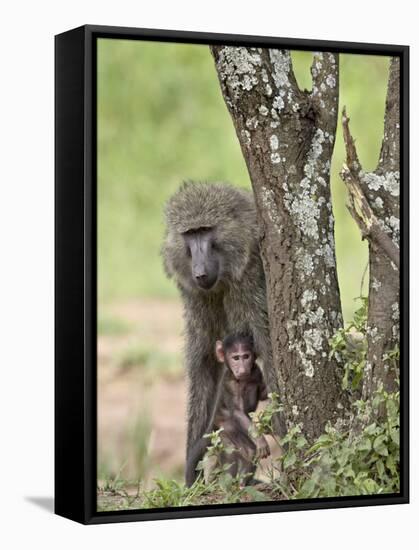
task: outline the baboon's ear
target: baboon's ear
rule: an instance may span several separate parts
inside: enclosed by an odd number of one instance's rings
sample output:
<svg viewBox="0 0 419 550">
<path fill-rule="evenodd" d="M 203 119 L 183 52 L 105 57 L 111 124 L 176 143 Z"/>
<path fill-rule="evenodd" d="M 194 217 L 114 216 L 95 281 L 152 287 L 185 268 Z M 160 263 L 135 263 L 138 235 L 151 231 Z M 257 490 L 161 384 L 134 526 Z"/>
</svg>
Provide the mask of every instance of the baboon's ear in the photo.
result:
<svg viewBox="0 0 419 550">
<path fill-rule="evenodd" d="M 218 340 L 217 339 L 215 347 L 215 351 L 218 362 L 223 363 L 225 362 L 225 355 L 224 353 L 222 341 Z"/>
</svg>

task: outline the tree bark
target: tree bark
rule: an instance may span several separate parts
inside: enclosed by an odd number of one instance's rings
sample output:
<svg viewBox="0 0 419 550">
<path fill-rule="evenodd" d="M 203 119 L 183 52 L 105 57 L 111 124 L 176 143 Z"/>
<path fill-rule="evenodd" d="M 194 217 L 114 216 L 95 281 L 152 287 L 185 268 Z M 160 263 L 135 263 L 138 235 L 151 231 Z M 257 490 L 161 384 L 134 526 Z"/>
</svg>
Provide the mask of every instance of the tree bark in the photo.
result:
<svg viewBox="0 0 419 550">
<path fill-rule="evenodd" d="M 385 112 L 384 133 L 378 165 L 374 172 L 367 173 L 363 171 L 357 153 L 354 141 L 349 130 L 349 119 L 343 110 L 343 125 L 347 159 L 341 175 L 349 190 L 351 204 L 350 209 L 362 232 L 369 242 L 369 267 L 370 271 L 368 325 L 367 331 L 368 343 L 367 363 L 364 371 L 363 398 L 368 399 L 382 385 L 386 391 L 393 391 L 397 388 L 396 379 L 399 374 L 399 363 L 389 353 L 399 346 L 399 301 L 400 279 L 399 273 L 400 203 L 399 199 L 400 189 L 400 67 L 399 58 L 391 58 Z M 353 188 L 357 188 L 363 197 L 364 211 L 358 207 L 354 198 Z"/>
<path fill-rule="evenodd" d="M 336 131 L 339 83 L 338 56 L 330 53 L 315 53 L 311 69 L 313 85 L 311 92 L 299 90 L 294 74 L 289 50 L 212 46 L 212 50 L 223 95 L 234 123 L 253 186 L 261 231 L 261 252 L 267 283 L 267 297 L 274 362 L 287 424 L 302 423 L 304 435 L 311 440 L 321 433 L 327 420 L 333 421 L 345 406 L 345 398 L 341 389 L 342 367 L 329 357 L 329 339 L 342 323 L 340 299 L 336 270 L 333 215 L 330 192 L 330 166 Z"/>
</svg>

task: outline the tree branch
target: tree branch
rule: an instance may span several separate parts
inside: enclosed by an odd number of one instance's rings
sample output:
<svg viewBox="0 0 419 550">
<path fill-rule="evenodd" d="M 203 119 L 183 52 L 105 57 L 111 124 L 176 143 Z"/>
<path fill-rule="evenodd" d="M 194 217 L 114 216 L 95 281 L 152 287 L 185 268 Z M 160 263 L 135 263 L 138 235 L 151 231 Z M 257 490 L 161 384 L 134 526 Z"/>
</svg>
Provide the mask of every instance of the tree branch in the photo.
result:
<svg viewBox="0 0 419 550">
<path fill-rule="evenodd" d="M 374 245 L 385 252 L 389 259 L 400 269 L 400 258 L 399 249 L 381 226 L 370 206 L 361 188 L 359 181 L 351 172 L 345 163 L 340 174 L 348 189 L 350 202 L 348 209 L 360 228 L 363 238 L 367 238 Z"/>
<path fill-rule="evenodd" d="M 311 96 L 312 101 L 316 108 L 316 114 L 318 118 L 318 125 L 322 127 L 326 126 L 330 134 L 334 136 L 336 130 L 339 81 L 339 61 L 338 54 L 328 53 L 316 53 L 313 58 L 311 70 L 313 85 Z"/>
</svg>

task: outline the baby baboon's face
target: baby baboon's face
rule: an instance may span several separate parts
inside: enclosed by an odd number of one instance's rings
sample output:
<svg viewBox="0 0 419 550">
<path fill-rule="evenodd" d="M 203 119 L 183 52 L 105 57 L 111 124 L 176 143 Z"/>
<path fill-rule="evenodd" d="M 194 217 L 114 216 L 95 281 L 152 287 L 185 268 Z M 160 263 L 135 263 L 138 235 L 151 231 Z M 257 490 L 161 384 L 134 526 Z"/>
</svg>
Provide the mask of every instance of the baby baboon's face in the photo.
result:
<svg viewBox="0 0 419 550">
<path fill-rule="evenodd" d="M 236 380 L 245 380 L 250 377 L 250 376 L 254 362 L 254 354 L 247 344 L 239 342 L 232 346 L 232 347 L 225 351 L 225 359 L 227 364 Z"/>
<path fill-rule="evenodd" d="M 205 290 L 209 290 L 215 286 L 219 277 L 221 260 L 219 251 L 217 247 L 214 228 L 208 227 L 203 227 L 191 230 L 183 233 L 186 249 L 186 253 L 190 261 L 191 274 L 194 282 L 198 287 Z"/>
</svg>

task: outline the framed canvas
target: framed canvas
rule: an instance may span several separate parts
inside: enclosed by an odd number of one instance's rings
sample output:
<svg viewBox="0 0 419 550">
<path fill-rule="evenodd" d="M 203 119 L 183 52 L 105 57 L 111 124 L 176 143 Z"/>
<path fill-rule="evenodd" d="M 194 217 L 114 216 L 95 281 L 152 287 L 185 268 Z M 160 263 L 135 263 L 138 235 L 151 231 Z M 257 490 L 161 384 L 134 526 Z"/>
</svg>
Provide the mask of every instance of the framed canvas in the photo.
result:
<svg viewBox="0 0 419 550">
<path fill-rule="evenodd" d="M 408 134 L 409 48 L 405 46 L 93 26 L 84 26 L 56 36 L 56 245 L 55 512 L 85 524 L 370 505 L 407 503 L 409 498 L 408 381 Z"/>
</svg>

